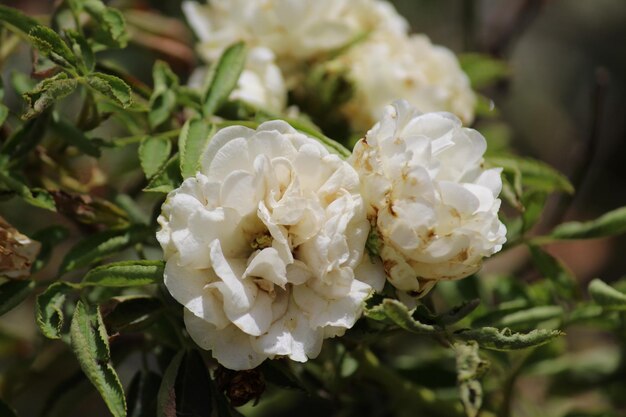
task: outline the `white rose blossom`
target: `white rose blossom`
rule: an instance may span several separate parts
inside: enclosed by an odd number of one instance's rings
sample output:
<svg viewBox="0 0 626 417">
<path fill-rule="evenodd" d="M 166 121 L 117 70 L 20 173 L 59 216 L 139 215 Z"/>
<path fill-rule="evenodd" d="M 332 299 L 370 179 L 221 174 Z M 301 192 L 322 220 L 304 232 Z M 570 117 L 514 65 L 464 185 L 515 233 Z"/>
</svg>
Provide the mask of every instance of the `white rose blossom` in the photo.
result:
<svg viewBox="0 0 626 417">
<path fill-rule="evenodd" d="M 391 4 L 382 0 L 317 0 L 313 1 L 297 0 L 210 0 L 206 5 L 191 1 L 183 1 L 183 9 L 188 20 L 200 40 L 198 51 L 209 61 L 215 60 L 228 45 L 241 40 L 253 47 L 261 46 L 271 49 L 276 55 L 282 69 L 290 68 L 316 56 L 345 45 L 364 32 L 383 30 L 398 34 L 408 32 L 408 24 L 395 10 Z"/>
<path fill-rule="evenodd" d="M 184 320 L 189 335 L 200 347 L 212 351 L 214 357 L 225 367 L 237 370 L 254 368 L 267 358 L 283 356 L 302 362 L 318 356 L 324 338 L 336 336 L 351 328 L 362 312 L 364 301 L 372 291 L 372 286 L 354 276 L 356 267 L 379 289 L 384 282 L 384 275 L 376 277 L 374 266 L 364 260 L 364 246 L 369 230 L 365 206 L 359 192 L 359 176 L 348 163 L 331 154 L 318 142 L 298 132 L 284 121 L 265 122 L 255 130 L 239 126 L 222 129 L 212 139 L 201 161 L 201 170 L 168 195 L 158 221 L 161 227 L 157 237 L 163 249 L 166 262 L 164 281 L 172 296 L 184 306 Z"/>
<path fill-rule="evenodd" d="M 405 99 L 423 112 L 447 111 L 455 114 L 467 124 L 472 123 L 476 99 L 467 76 L 462 70 L 454 53 L 443 46 L 433 45 L 425 35 L 398 35 L 388 32 L 378 32 L 372 34 L 369 38 L 351 48 L 338 59 L 347 72 L 347 77 L 354 87 L 354 94 L 351 100 L 343 106 L 342 110 L 356 130 L 365 131 L 382 117 L 384 107 L 395 99 Z"/>
<path fill-rule="evenodd" d="M 281 71 L 275 63 L 274 53 L 266 48 L 259 47 L 248 50 L 245 66 L 235 88 L 230 95 L 231 100 L 241 100 L 258 107 L 278 113 L 285 111 L 287 99 L 287 91 Z M 208 71 L 208 67 L 199 67 L 192 74 L 188 82 L 189 88 L 202 89 Z"/>
<path fill-rule="evenodd" d="M 501 200 L 497 198 L 502 186 L 499 168 L 483 169 L 483 155 L 486 149 L 486 141 L 480 133 L 473 129 L 463 128 L 459 119 L 450 113 L 420 113 L 407 102 L 400 100 L 386 107 L 382 119 L 356 145 L 350 161 L 360 175 L 363 196 L 368 207 L 368 215 L 375 226 L 380 241 L 379 250 L 388 279 L 396 288 L 413 296 L 423 296 L 437 281 L 463 278 L 477 271 L 480 267 L 483 258 L 499 251 L 505 242 L 506 227 L 497 219 Z"/>
</svg>

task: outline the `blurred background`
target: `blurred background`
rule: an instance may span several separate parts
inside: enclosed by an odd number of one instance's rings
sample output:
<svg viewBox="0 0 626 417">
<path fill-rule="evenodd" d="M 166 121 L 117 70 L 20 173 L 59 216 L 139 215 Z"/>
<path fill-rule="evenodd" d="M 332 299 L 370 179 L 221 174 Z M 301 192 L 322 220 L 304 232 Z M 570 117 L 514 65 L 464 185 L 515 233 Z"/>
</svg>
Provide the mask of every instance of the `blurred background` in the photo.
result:
<svg viewBox="0 0 626 417">
<path fill-rule="evenodd" d="M 586 220 L 626 204 L 626 1 L 622 0 L 416 0 L 394 0 L 395 7 L 410 21 L 413 32 L 427 34 L 433 41 L 457 52 L 481 52 L 503 59 L 510 68 L 510 76 L 480 92 L 493 101 L 497 118 L 476 119 L 475 127 L 495 144 L 508 143 L 517 153 L 540 159 L 559 169 L 571 179 L 578 191 L 573 197 L 553 196 L 536 233 L 547 230 L 564 220 Z M 184 81 L 197 63 L 193 48 L 193 36 L 184 23 L 178 0 L 127 0 L 109 2 L 124 11 L 132 31 L 131 45 L 124 51 L 110 52 L 110 58 L 149 85 L 154 59 L 167 60 Z M 597 276 L 611 283 L 626 275 L 626 237 L 553 244 L 547 250 L 561 258 L 583 284 Z M 40 342 L 33 319 L 32 301 L 0 318 L 0 368 L 3 385 L 12 384 L 11 372 L 18 372 L 14 357 L 28 358 Z M 558 400 L 548 398 L 546 385 L 541 378 L 530 376 L 519 380 L 513 415 L 533 417 L 541 415 L 558 415 L 575 405 L 592 409 L 598 404 L 604 404 L 601 393 L 589 392 Z M 50 394 L 50 383 L 68 366 L 77 368 L 71 357 L 60 357 L 58 364 L 24 383 L 34 384 L 13 402 L 24 417 L 38 415 Z M 532 282 L 540 276 L 528 266 L 528 254 L 522 247 L 488 262 L 485 268 L 487 274 L 515 271 L 521 282 Z M 0 212 L 18 229 L 29 235 L 43 226 L 34 209 L 10 201 L 0 203 Z M 613 336 L 597 331 L 571 329 L 565 342 L 568 351 L 581 351 L 609 343 Z M 128 173 L 138 162 L 132 158 L 109 160 L 105 156 L 103 162 L 109 175 L 129 184 L 139 180 Z M 49 0 L 0 0 L 1 4 L 19 8 L 32 15 L 49 14 L 53 5 Z M 21 51 L 2 67 L 4 79 L 13 71 L 31 72 L 28 51 Z M 98 401 L 91 401 L 80 411 L 89 416 L 105 415 Z M 89 181 L 97 176 L 88 160 L 76 168 Z M 39 358 L 36 363 L 25 365 L 43 369 L 46 358 Z M 122 382 L 127 383 L 132 374 L 121 369 Z M 19 98 L 9 90 L 7 101 L 17 103 Z M 65 224 L 65 220 L 59 216 L 58 223 Z M 86 393 L 76 392 L 77 399 Z"/>
</svg>

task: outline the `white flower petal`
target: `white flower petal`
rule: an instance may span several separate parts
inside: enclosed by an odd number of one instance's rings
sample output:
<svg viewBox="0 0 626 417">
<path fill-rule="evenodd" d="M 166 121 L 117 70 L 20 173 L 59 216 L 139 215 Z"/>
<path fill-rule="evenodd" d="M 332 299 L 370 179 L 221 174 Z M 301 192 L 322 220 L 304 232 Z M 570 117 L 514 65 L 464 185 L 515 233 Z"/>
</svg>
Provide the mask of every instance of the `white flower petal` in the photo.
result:
<svg viewBox="0 0 626 417">
<path fill-rule="evenodd" d="M 361 263 L 369 226 L 356 172 L 348 163 L 330 154 L 322 145 L 281 121 L 263 123 L 256 131 L 235 127 L 222 130 L 214 136 L 202 158 L 202 170 L 169 195 L 159 218 L 160 229 L 158 235 L 167 262 L 166 285 L 174 297 L 185 306 L 188 333 L 201 347 L 210 350 L 221 364 L 232 369 L 246 369 L 257 365 L 266 358 L 284 356 L 303 362 L 318 355 L 324 338 L 338 335 L 353 325 L 362 313 L 363 301 L 370 293 L 371 287 L 355 278 L 354 269 Z"/>
<path fill-rule="evenodd" d="M 282 288 L 283 288 L 288 281 L 287 276 L 287 268 L 285 262 L 280 256 L 278 252 L 275 248 L 270 247 L 262 250 L 252 257 L 243 275 L 245 277 L 255 277 L 262 278 L 275 284 Z"/>
<path fill-rule="evenodd" d="M 186 328 L 194 342 L 204 349 L 211 350 L 214 357 L 224 366 L 230 369 L 237 370 L 244 370 L 254 368 L 262 363 L 267 356 L 253 349 L 250 337 L 235 326 L 231 325 L 218 331 L 214 326 L 191 313 L 185 309 L 184 319 Z"/>
<path fill-rule="evenodd" d="M 455 115 L 444 113 L 420 113 L 406 101 L 398 101 L 385 109 L 383 117 L 356 146 L 350 161 L 359 174 L 369 217 L 374 221 L 382 242 L 381 255 L 388 279 L 397 289 L 416 295 L 424 295 L 438 280 L 463 278 L 477 271 L 483 258 L 500 250 L 505 240 L 506 229 L 497 217 L 501 201 L 496 198 L 501 189 L 500 169 L 482 169 L 482 157 L 486 147 L 485 139 L 476 131 L 464 128 Z"/>
</svg>

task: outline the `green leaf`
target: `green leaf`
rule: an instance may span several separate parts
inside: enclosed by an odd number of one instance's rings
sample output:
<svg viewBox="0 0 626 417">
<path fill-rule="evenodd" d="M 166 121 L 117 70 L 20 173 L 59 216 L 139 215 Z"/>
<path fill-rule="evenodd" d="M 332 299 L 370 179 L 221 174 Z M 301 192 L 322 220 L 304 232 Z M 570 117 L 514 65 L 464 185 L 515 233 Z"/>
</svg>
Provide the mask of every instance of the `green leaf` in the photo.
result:
<svg viewBox="0 0 626 417">
<path fill-rule="evenodd" d="M 54 62 L 64 67 L 75 67 L 77 63 L 76 57 L 72 51 L 62 38 L 53 30 L 43 25 L 38 25 L 32 27 L 28 33 L 29 38 L 35 47 L 50 58 Z"/>
<path fill-rule="evenodd" d="M 499 329 L 491 327 L 484 327 L 477 329 L 465 329 L 454 332 L 453 335 L 456 339 L 464 341 L 475 341 L 483 348 L 501 351 L 516 350 L 539 346 L 548 343 L 557 337 L 563 335 L 562 331 L 556 330 L 538 329 L 525 333 L 513 333 L 509 328 Z"/>
<path fill-rule="evenodd" d="M 554 257 L 537 246 L 533 245 L 528 245 L 529 250 L 534 264 L 544 277 L 550 281 L 557 293 L 565 299 L 572 299 L 579 298 L 579 292 L 576 281 L 570 271 L 566 268 L 564 264 Z"/>
<path fill-rule="evenodd" d="M 442 315 L 436 319 L 438 323 L 445 326 L 454 324 L 460 321 L 473 312 L 481 303 L 480 299 L 472 299 L 474 300 L 465 301 L 461 304 L 453 308 L 449 311 Z"/>
<path fill-rule="evenodd" d="M 162 282 L 164 270 L 164 261 L 139 260 L 137 261 L 127 261 L 112 263 L 94 268 L 86 274 L 81 283 L 84 286 L 121 287 L 143 286 Z"/>
<path fill-rule="evenodd" d="M 509 77 L 511 72 L 509 66 L 505 61 L 497 59 L 485 54 L 473 53 L 465 53 L 458 56 L 461 67 L 470 80 L 471 84 L 474 89 L 479 89 L 490 85 L 497 81 Z"/>
<path fill-rule="evenodd" d="M 434 333 L 443 330 L 437 326 L 422 323 L 414 319 L 406 306 L 397 300 L 389 299 L 385 299 L 382 304 L 385 315 L 398 326 L 413 333 Z"/>
<path fill-rule="evenodd" d="M 482 397 L 483 391 L 479 380 L 484 374 L 489 366 L 488 362 L 480 358 L 479 354 L 479 345 L 475 342 L 471 341 L 466 343 L 454 343 L 454 349 L 456 354 L 457 382 L 459 386 L 461 400 L 463 404 L 468 417 L 476 417 L 482 405 Z"/>
<path fill-rule="evenodd" d="M 148 179 L 154 176 L 165 164 L 167 162 L 171 152 L 172 144 L 170 140 L 166 138 L 158 136 L 145 136 L 142 140 L 138 150 L 139 154 L 140 163 L 145 175 Z"/>
<path fill-rule="evenodd" d="M 147 227 L 140 225 L 136 225 L 124 230 L 112 230 L 94 234 L 76 244 L 67 254 L 63 260 L 60 267 L 60 273 L 64 273 L 80 267 L 86 266 L 93 263 L 115 254 L 137 243 L 141 242 L 149 236 L 151 236 L 151 232 Z"/>
<path fill-rule="evenodd" d="M 121 79 L 115 76 L 97 72 L 87 75 L 87 82 L 90 87 L 96 91 L 112 100 L 123 108 L 126 108 L 130 106 L 132 102 L 132 95 L 131 88 Z"/>
<path fill-rule="evenodd" d="M 115 297 L 111 300 L 114 304 L 113 310 L 103 318 L 108 327 L 117 332 L 128 331 L 141 331 L 151 324 L 157 319 L 162 308 L 161 301 L 152 297 L 140 295 L 130 296 Z"/>
<path fill-rule="evenodd" d="M 83 153 L 98 158 L 101 154 L 101 153 L 98 141 L 88 138 L 83 131 L 75 127 L 75 126 L 59 116 L 55 114 L 53 116 L 53 120 L 51 127 L 60 139 L 61 139 L 70 145 L 75 147 Z"/>
<path fill-rule="evenodd" d="M 94 53 L 86 38 L 76 31 L 72 30 L 66 30 L 66 35 L 71 42 L 73 52 L 79 61 L 82 73 L 86 75 L 94 70 L 96 61 Z"/>
<path fill-rule="evenodd" d="M 35 285 L 34 281 L 26 280 L 10 280 L 0 285 L 0 316 L 8 312 L 17 306 L 28 297 L 28 296 L 32 291 Z"/>
<path fill-rule="evenodd" d="M 548 165 L 542 162 L 528 158 L 498 156 L 500 157 L 489 157 L 485 159 L 489 166 L 504 168 L 504 171 L 513 173 L 518 172 L 522 174 L 522 181 L 524 185 L 535 190 L 547 192 L 562 191 L 570 194 L 574 192 L 574 187 L 564 175 Z"/>
<path fill-rule="evenodd" d="M 114 417 L 126 417 L 126 403 L 123 389 L 116 372 L 109 362 L 110 354 L 108 338 L 99 309 L 93 306 L 87 306 L 79 301 L 74 312 L 70 330 L 72 348 L 80 364 L 81 368 L 100 394 Z"/>
<path fill-rule="evenodd" d="M 23 33 L 28 34 L 30 30 L 37 26 L 40 26 L 39 22 L 16 9 L 6 6 L 0 5 L 0 21 L 13 27 L 19 30 Z"/>
<path fill-rule="evenodd" d="M 351 155 L 351 151 L 338 142 L 324 135 L 317 126 L 307 121 L 301 120 L 302 119 L 285 118 L 284 120 L 288 122 L 291 126 L 317 140 L 330 152 L 338 155 L 345 159 Z"/>
<path fill-rule="evenodd" d="M 176 92 L 179 85 L 179 81 L 177 77 L 166 63 L 162 61 L 157 61 L 153 68 L 154 89 L 150 99 L 150 111 L 148 115 L 149 125 L 154 129 L 170 119 L 171 115 L 175 108 L 177 103 L 177 96 Z"/>
<path fill-rule="evenodd" d="M 206 366 L 200 354 L 195 349 L 187 352 L 183 359 L 179 368 L 175 387 L 177 416 L 210 416 L 212 413 L 212 401 L 210 377 Z"/>
<path fill-rule="evenodd" d="M 157 399 L 157 417 L 178 417 L 176 406 L 176 393 L 175 389 L 176 381 L 181 363 L 185 352 L 180 350 L 174 357 L 168 366 L 164 374 L 158 394 Z"/>
<path fill-rule="evenodd" d="M 150 181 L 144 190 L 146 192 L 152 192 L 167 193 L 180 186 L 182 180 L 179 163 L 179 155 L 175 154 Z"/>
<path fill-rule="evenodd" d="M 157 417 L 198 416 L 212 416 L 212 402 L 210 378 L 206 366 L 197 351 L 184 352 L 180 351 L 172 360 L 165 372 L 159 391 L 157 403 Z"/>
<path fill-rule="evenodd" d="M 0 185 L 4 186 L 8 189 L 14 192 L 26 202 L 34 206 L 52 211 L 56 211 L 56 207 L 52 196 L 45 190 L 35 188 L 31 189 L 25 184 L 8 173 L 0 170 Z"/>
<path fill-rule="evenodd" d="M 25 119 L 29 119 L 38 115 L 53 104 L 54 102 L 63 98 L 74 92 L 77 86 L 77 80 L 68 78 L 67 73 L 60 73 L 55 76 L 44 80 L 37 84 L 34 89 L 24 94 L 24 99 L 28 102 L 29 110 L 22 117 Z"/>
<path fill-rule="evenodd" d="M 47 130 L 50 113 L 47 112 L 34 120 L 30 120 L 25 123 L 13 133 L 3 145 L 2 148 L 1 153 L 10 156 L 11 163 L 21 158 L 37 146 L 37 145 L 43 138 Z"/>
<path fill-rule="evenodd" d="M 200 165 L 200 159 L 207 147 L 210 140 L 213 136 L 215 132 L 215 126 L 201 119 L 189 119 L 182 128 L 179 138 L 180 166 L 180 170 L 183 178 L 187 178 L 193 176 L 199 171 Z"/>
<path fill-rule="evenodd" d="M 125 211 L 128 217 L 133 223 L 138 224 L 148 225 L 150 222 L 150 218 L 142 209 L 133 198 L 126 194 L 118 194 L 114 199 L 114 201 L 119 207 Z"/>
<path fill-rule="evenodd" d="M 228 98 L 233 90 L 236 86 L 246 61 L 246 48 L 244 42 L 239 42 L 232 45 L 226 49 L 213 69 L 210 76 L 208 86 L 205 92 L 204 97 L 203 111 L 205 116 L 213 115 Z"/>
<path fill-rule="evenodd" d="M 156 400 L 161 380 L 161 376 L 151 371 L 138 371 L 132 379 L 128 389 L 127 402 L 128 400 L 128 417 L 156 417 Z"/>
<path fill-rule="evenodd" d="M 117 48 L 124 48 L 128 41 L 128 35 L 126 31 L 125 19 L 120 11 L 112 8 L 106 7 L 101 0 L 85 0 L 81 2 L 84 9 L 94 20 L 97 24 L 98 29 L 93 37 L 99 42 L 107 46 Z"/>
<path fill-rule="evenodd" d="M 36 303 L 36 321 L 43 335 L 51 339 L 60 339 L 61 333 L 64 323 L 65 318 L 63 308 L 66 298 L 68 292 L 72 291 L 74 287 L 64 282 L 56 282 L 49 286 L 44 292 L 37 296 Z"/>
<path fill-rule="evenodd" d="M 599 279 L 595 279 L 590 282 L 588 289 L 591 298 L 598 304 L 605 308 L 619 310 L 626 310 L 626 294 L 623 293 L 610 286 Z"/>
<path fill-rule="evenodd" d="M 527 192 L 522 195 L 521 202 L 524 208 L 522 215 L 522 233 L 528 231 L 539 221 L 544 210 L 547 197 L 547 193 L 542 191 L 530 191 L 532 192 Z"/>
<path fill-rule="evenodd" d="M 549 305 L 547 306 L 538 306 L 525 309 L 521 309 L 510 312 L 506 312 L 492 316 L 493 320 L 489 320 L 489 324 L 504 327 L 510 327 L 516 329 L 526 329 L 536 327 L 538 324 L 546 321 L 563 317 L 564 312 L 562 307 L 557 305 Z M 477 325 L 486 324 L 484 319 L 479 318 L 472 324 Z"/>
<path fill-rule="evenodd" d="M 564 223 L 556 227 L 548 237 L 561 240 L 578 239 L 589 239 L 619 235 L 626 232 L 626 206 L 625 206 L 604 214 L 597 219 L 585 222 L 572 222 Z"/>
</svg>

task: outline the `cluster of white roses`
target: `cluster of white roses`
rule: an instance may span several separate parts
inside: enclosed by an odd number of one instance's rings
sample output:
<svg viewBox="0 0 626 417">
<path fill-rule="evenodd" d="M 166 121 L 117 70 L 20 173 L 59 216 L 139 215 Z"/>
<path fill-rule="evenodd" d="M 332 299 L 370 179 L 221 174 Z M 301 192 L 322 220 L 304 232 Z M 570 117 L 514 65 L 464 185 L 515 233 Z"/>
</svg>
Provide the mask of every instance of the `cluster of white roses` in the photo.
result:
<svg viewBox="0 0 626 417">
<path fill-rule="evenodd" d="M 200 347 L 210 350 L 223 366 L 237 370 L 254 368 L 266 359 L 281 356 L 302 362 L 319 355 L 323 339 L 342 335 L 362 314 L 365 299 L 389 282 L 403 300 L 424 295 L 438 280 L 462 278 L 478 271 L 483 258 L 500 250 L 505 240 L 505 228 L 498 218 L 501 170 L 482 168 L 485 140 L 477 131 L 461 126 L 473 116 L 473 94 L 452 52 L 433 46 L 425 36 L 408 36 L 408 25 L 389 3 L 378 0 L 212 0 L 208 6 L 185 2 L 183 9 L 202 42 L 198 51 L 211 62 L 233 41 L 244 40 L 251 47 L 246 68 L 232 97 L 279 111 L 285 108 L 287 90 L 306 62 L 347 44 L 364 33 L 368 36 L 338 57 L 355 83 L 355 97 L 342 108 L 355 128 L 365 129 L 378 121 L 358 143 L 347 161 L 328 151 L 322 144 L 282 121 L 265 122 L 255 130 L 240 126 L 226 127 L 215 134 L 201 158 L 200 171 L 168 195 L 158 222 L 162 226 L 157 236 L 166 259 L 165 284 L 174 298 L 184 305 L 186 331 Z M 371 232 L 377 236 L 378 247 L 369 254 L 365 247 Z M 456 113 L 419 113 L 415 108 L 427 111 L 447 110 Z"/>
<path fill-rule="evenodd" d="M 340 335 L 360 317 L 366 297 L 383 287 L 386 278 L 399 290 L 414 296 L 423 295 L 438 279 L 455 279 L 469 275 L 479 268 L 482 258 L 497 252 L 505 241 L 505 229 L 498 219 L 500 180 L 499 169 L 484 170 L 481 165 L 486 141 L 477 131 L 463 128 L 457 117 L 447 113 L 419 113 L 403 100 L 387 107 L 383 117 L 358 144 L 348 162 L 328 152 L 324 146 L 282 121 L 265 122 L 255 130 L 239 126 L 225 127 L 213 137 L 201 160 L 201 170 L 168 195 L 158 220 L 161 228 L 157 235 L 166 259 L 165 284 L 175 299 L 185 306 L 185 321 L 188 332 L 198 345 L 210 351 L 223 366 L 233 369 L 249 369 L 274 356 L 286 356 L 299 362 L 318 356 L 323 339 Z M 372 224 L 381 239 L 380 255 L 382 262 L 369 258 L 364 249 Z"/>
<path fill-rule="evenodd" d="M 404 99 L 423 111 L 449 111 L 461 118 L 465 123 L 470 123 L 474 117 L 475 95 L 454 54 L 443 46 L 434 46 L 425 35 L 409 35 L 409 24 L 386 0 L 210 0 L 209 4 L 200 4 L 194 1 L 183 1 L 183 10 L 199 40 L 198 51 L 207 62 L 214 62 L 227 46 L 242 39 L 251 48 L 248 61 L 234 96 L 278 113 L 285 108 L 287 92 L 301 83 L 303 77 L 312 64 L 326 61 L 340 49 L 344 52 L 333 58 L 333 70 L 346 74 L 355 94 L 340 108 L 354 129 L 362 133 L 382 116 L 384 106 L 397 99 Z"/>
</svg>

